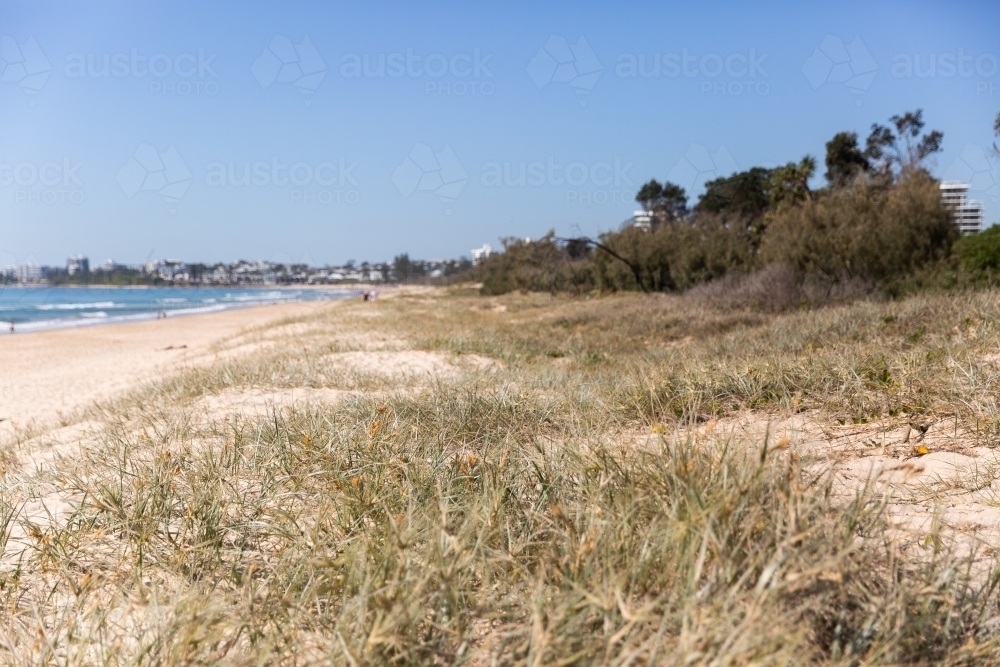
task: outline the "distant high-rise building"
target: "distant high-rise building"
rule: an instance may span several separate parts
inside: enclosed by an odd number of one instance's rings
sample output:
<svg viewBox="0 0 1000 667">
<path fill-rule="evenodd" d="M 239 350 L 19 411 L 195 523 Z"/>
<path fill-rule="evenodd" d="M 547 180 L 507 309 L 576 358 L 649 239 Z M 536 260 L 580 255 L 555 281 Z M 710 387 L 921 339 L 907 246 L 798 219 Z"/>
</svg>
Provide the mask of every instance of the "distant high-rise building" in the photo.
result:
<svg viewBox="0 0 1000 667">
<path fill-rule="evenodd" d="M 44 276 L 42 269 L 39 265 L 30 262 L 28 263 L 18 265 L 17 270 L 17 276 L 19 281 L 23 283 L 41 282 Z"/>
<path fill-rule="evenodd" d="M 950 181 L 945 181 L 940 183 L 941 200 L 944 205 L 953 211 L 954 223 L 962 235 L 977 233 L 983 230 L 984 222 L 984 204 L 980 201 L 966 199 L 970 184 Z"/>
<path fill-rule="evenodd" d="M 633 213 L 632 218 L 627 223 L 644 231 L 651 231 L 653 226 L 653 217 L 651 213 L 645 210 L 638 210 Z"/>
<path fill-rule="evenodd" d="M 488 244 L 484 244 L 482 247 L 471 250 L 472 260 L 473 265 L 478 265 L 494 253 L 493 248 Z"/>
<path fill-rule="evenodd" d="M 85 275 L 89 273 L 89 260 L 86 256 L 80 255 L 68 257 L 66 266 L 68 275 L 73 276 L 77 274 Z"/>
</svg>

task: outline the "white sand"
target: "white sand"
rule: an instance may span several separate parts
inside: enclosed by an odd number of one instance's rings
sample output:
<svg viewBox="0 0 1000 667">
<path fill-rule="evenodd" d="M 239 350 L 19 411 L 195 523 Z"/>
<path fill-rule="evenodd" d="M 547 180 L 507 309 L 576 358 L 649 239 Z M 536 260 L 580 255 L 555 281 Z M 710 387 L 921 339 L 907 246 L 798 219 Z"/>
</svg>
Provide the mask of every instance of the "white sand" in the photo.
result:
<svg viewBox="0 0 1000 667">
<path fill-rule="evenodd" d="M 141 382 L 186 366 L 208 362 L 214 357 L 212 344 L 237 334 L 248 327 L 260 325 L 286 317 L 314 312 L 318 309 L 331 307 L 331 302 L 310 302 L 266 306 L 141 322 L 0 336 L 0 433 L 11 431 L 14 426 L 25 426 L 32 423 L 48 423 L 102 398 L 108 397 Z"/>
</svg>

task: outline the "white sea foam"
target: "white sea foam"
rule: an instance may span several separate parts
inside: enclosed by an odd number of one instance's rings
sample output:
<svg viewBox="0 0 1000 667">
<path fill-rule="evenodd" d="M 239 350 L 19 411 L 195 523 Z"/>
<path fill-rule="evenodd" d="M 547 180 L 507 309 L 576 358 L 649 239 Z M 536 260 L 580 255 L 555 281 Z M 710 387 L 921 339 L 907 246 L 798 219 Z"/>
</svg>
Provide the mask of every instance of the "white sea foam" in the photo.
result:
<svg viewBox="0 0 1000 667">
<path fill-rule="evenodd" d="M 76 310 L 114 308 L 124 308 L 125 304 L 117 304 L 111 301 L 87 303 L 40 304 L 34 306 L 36 309 L 45 311 L 56 310 Z"/>
<path fill-rule="evenodd" d="M 6 297 L 10 300 L 0 306 L 5 315 L 0 317 L 0 335 L 8 334 L 7 319 L 14 319 L 16 334 L 44 330 L 154 320 L 161 311 L 172 317 L 217 312 L 273 303 L 285 303 L 303 300 L 326 300 L 332 298 L 345 298 L 357 294 L 355 290 L 331 290 L 323 293 L 285 290 L 253 290 L 225 292 L 223 297 L 217 290 L 214 297 L 203 297 L 193 290 L 190 298 L 168 297 L 163 299 L 117 300 L 96 301 L 83 303 L 24 303 L 20 292 L 0 290 L 0 298 Z M 58 301 L 59 288 L 46 289 L 46 296 L 52 301 Z M 47 313 L 51 319 L 33 319 L 33 314 Z M 18 294 L 17 301 L 9 298 Z M 30 290 L 22 290 L 30 297 Z M 75 288 L 70 294 L 79 294 Z"/>
</svg>

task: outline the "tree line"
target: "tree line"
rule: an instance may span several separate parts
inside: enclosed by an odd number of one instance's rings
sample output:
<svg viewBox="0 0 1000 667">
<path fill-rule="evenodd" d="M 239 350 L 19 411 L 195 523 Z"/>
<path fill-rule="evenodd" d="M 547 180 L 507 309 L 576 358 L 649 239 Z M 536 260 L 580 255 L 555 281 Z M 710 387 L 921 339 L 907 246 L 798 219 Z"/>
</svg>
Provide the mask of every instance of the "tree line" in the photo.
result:
<svg viewBox="0 0 1000 667">
<path fill-rule="evenodd" d="M 929 159 L 942 150 L 943 132 L 927 129 L 921 109 L 890 117 L 888 124 L 874 123 L 863 142 L 855 131 L 838 132 L 825 144 L 825 186 L 813 190 L 810 185 L 818 166 L 813 155 L 773 168 L 755 167 L 710 181 L 693 205 L 681 185 L 650 179 L 635 195 L 647 216 L 644 221 L 591 237 L 561 238 L 551 233 L 530 243 L 514 238 L 502 240 L 504 251 L 476 268 L 485 293 L 498 294 L 513 290 L 585 292 L 595 290 L 683 291 L 718 281 L 740 282 L 763 273 L 770 277 L 762 285 L 788 294 L 789 305 L 845 292 L 897 291 L 926 282 L 940 282 L 968 265 L 969 254 L 983 254 L 982 240 L 959 239 L 950 211 L 942 204 L 938 184 L 928 170 Z M 1000 137 L 1000 113 L 993 131 Z M 995 262 L 1000 270 L 1000 250 Z"/>
</svg>

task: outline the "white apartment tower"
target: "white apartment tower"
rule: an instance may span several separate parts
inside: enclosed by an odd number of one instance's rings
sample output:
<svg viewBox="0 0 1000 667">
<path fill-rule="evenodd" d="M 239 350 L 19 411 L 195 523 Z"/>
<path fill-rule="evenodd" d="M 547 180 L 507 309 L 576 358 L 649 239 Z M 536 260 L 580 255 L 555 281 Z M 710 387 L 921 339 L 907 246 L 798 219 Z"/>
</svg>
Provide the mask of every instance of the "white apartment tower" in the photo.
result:
<svg viewBox="0 0 1000 667">
<path fill-rule="evenodd" d="M 954 212 L 954 223 L 962 235 L 981 232 L 984 226 L 984 203 L 976 200 L 968 200 L 967 196 L 970 184 L 958 182 L 945 181 L 940 183 L 941 198 L 943 203 Z"/>
<path fill-rule="evenodd" d="M 471 250 L 472 260 L 473 265 L 479 265 L 491 256 L 494 252 L 493 248 L 488 243 L 484 243 L 482 247 Z"/>
<path fill-rule="evenodd" d="M 89 273 L 89 259 L 83 255 L 75 255 L 69 257 L 66 264 L 68 276 L 73 276 L 77 274 L 85 274 Z"/>
</svg>

